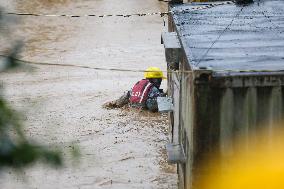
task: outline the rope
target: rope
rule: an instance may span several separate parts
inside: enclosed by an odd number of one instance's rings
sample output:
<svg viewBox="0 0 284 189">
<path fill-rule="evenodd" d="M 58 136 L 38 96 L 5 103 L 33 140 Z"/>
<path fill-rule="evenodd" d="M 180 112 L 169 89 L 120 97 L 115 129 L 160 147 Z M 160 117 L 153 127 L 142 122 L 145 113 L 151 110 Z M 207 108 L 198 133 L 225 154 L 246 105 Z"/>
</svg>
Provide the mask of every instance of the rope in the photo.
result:
<svg viewBox="0 0 284 189">
<path fill-rule="evenodd" d="M 204 59 L 207 55 L 211 49 L 212 49 L 216 42 L 218 42 L 222 35 L 224 35 L 224 34 L 229 28 L 233 23 L 236 18 L 239 17 L 239 16 L 242 11 L 244 7 L 242 7 L 239 12 L 235 15 L 227 26 L 220 34 L 213 42 L 209 48 L 207 50 L 202 57 L 198 62 L 196 65 L 197 67 L 200 63 L 200 62 L 204 60 Z"/>
<path fill-rule="evenodd" d="M 224 1 L 226 2 L 218 3 L 211 3 L 207 5 L 201 6 L 196 6 L 182 10 L 173 11 L 159 12 L 138 13 L 126 14 L 105 14 L 101 15 L 93 14 L 77 15 L 67 14 L 51 14 L 31 13 L 26 13 L 8 12 L 4 13 L 8 15 L 27 16 L 31 16 L 40 17 L 38 16 L 45 17 L 68 17 L 72 18 L 91 17 L 103 18 L 108 17 L 121 17 L 128 18 L 133 16 L 137 16 L 141 17 L 148 16 L 159 15 L 162 17 L 166 15 L 173 14 L 184 13 L 182 14 L 189 13 L 192 11 L 195 11 L 213 8 L 214 7 L 224 5 L 234 4 L 234 1 Z"/>
<path fill-rule="evenodd" d="M 271 26 L 272 24 L 274 28 L 279 30 L 281 28 L 273 22 L 273 21 L 269 18 L 273 16 L 269 16 L 264 13 L 264 11 L 261 11 L 262 15 L 271 23 Z M 284 33 L 282 32 L 284 31 L 280 31 L 280 34 Z"/>
<path fill-rule="evenodd" d="M 160 15 L 162 16 L 170 14 L 185 13 L 189 13 L 189 11 L 194 10 L 200 10 L 212 8 L 218 6 L 232 4 L 236 2 L 234 1 L 225 1 L 227 2 L 217 3 L 213 3 L 203 6 L 193 7 L 181 10 L 175 11 L 162 12 L 144 13 L 129 14 L 103 15 L 96 15 L 92 14 L 88 15 L 68 15 L 64 14 L 58 15 L 45 14 L 23 13 L 16 13 L 10 12 L 5 14 L 13 15 L 28 16 L 36 16 L 59 17 L 72 17 L 76 18 L 81 17 L 99 17 L 99 18 L 115 16 L 120 17 L 141 16 Z M 144 70 L 121 69 L 115 68 L 107 68 L 93 67 L 81 65 L 71 64 L 61 64 L 42 62 L 33 62 L 25 60 L 14 58 L 12 59 L 14 60 L 25 64 L 44 65 L 51 66 L 74 67 L 88 69 L 98 70 L 105 71 L 112 71 L 129 72 L 133 72 L 137 73 L 138 72 L 143 73 L 146 71 Z M 205 58 L 216 42 L 218 42 L 221 37 L 229 28 L 233 23 L 236 18 L 240 15 L 244 7 L 242 7 L 238 13 L 233 17 L 231 21 L 228 25 L 220 34 L 211 45 L 196 65 L 197 66 Z M 273 71 L 267 70 L 215 70 L 213 71 L 226 72 L 271 72 Z M 164 71 L 162 72 L 173 73 L 192 73 L 195 71 L 183 71 L 177 70 L 179 71 Z M 11 58 L 11 56 L 4 55 L 0 55 L 2 57 Z M 160 0 L 158 1 L 162 1 L 164 0 Z"/>
<path fill-rule="evenodd" d="M 108 68 L 94 67 L 81 65 L 71 64 L 60 64 L 56 63 L 40 62 L 29 61 L 16 58 L 6 55 L 0 55 L 0 57 L 9 58 L 16 61 L 20 63 L 27 64 L 39 65 L 44 66 L 52 66 L 69 67 L 73 67 L 86 69 L 90 69 L 102 71 L 113 71 L 126 72 L 143 73 L 146 71 L 144 70 L 140 70 L 128 69 L 112 68 Z M 174 73 L 179 73 L 182 71 L 163 71 L 161 72 Z M 187 73 L 191 73 L 194 71 L 183 71 L 183 72 Z"/>
<path fill-rule="evenodd" d="M 145 70 L 131 69 L 112 68 L 108 68 L 94 67 L 81 65 L 71 64 L 62 64 L 43 62 L 39 62 L 29 61 L 12 57 L 7 55 L 1 55 L 0 53 L 0 57 L 9 58 L 23 64 L 30 64 L 44 66 L 53 66 L 68 67 L 72 67 L 86 69 L 91 69 L 101 71 L 108 71 L 127 72 L 140 73 L 144 73 L 146 72 Z M 244 73 L 249 72 L 275 72 L 275 70 L 214 70 L 214 72 L 240 72 Z M 185 73 L 191 74 L 199 70 L 175 70 L 177 71 L 171 70 L 167 70 L 169 71 L 162 70 L 162 72 L 171 74 L 176 73 L 176 74 Z M 211 71 L 209 70 L 203 70 L 206 71 Z"/>
</svg>

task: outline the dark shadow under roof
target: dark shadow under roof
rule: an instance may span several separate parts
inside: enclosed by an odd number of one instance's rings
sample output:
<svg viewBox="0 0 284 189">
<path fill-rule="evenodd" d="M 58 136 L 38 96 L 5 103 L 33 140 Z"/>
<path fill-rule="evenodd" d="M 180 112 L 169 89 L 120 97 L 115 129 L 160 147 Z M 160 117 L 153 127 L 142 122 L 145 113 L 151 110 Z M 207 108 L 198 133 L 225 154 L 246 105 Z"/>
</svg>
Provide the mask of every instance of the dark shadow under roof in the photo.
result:
<svg viewBox="0 0 284 189">
<path fill-rule="evenodd" d="M 193 69 L 199 69 L 199 67 L 206 67 L 215 71 L 249 71 L 253 70 L 258 71 L 275 71 L 284 70 L 284 0 L 270 0 L 243 7 L 232 4 L 222 5 L 202 10 L 197 10 L 185 11 L 188 13 L 181 13 L 181 11 L 204 5 L 190 4 L 174 5 L 170 10 L 175 12 L 173 16 L 177 31 L 179 37 L 183 48 L 186 54 L 188 61 Z"/>
</svg>

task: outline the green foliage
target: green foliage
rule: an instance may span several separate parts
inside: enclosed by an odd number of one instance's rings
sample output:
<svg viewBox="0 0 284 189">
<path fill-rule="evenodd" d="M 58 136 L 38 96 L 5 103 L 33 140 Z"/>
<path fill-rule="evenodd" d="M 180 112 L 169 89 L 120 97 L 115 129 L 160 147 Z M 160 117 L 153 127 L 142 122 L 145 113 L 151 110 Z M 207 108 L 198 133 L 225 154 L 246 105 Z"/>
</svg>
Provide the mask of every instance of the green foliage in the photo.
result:
<svg viewBox="0 0 284 189">
<path fill-rule="evenodd" d="M 14 110 L 13 112 L 9 106 L 8 106 L 6 101 L 0 95 L 0 168 L 5 166 L 14 167 L 23 167 L 31 164 L 39 160 L 43 160 L 45 162 L 57 166 L 62 165 L 62 156 L 60 152 L 55 150 L 50 150 L 46 147 L 29 142 L 26 138 L 22 130 L 21 122 L 19 122 L 18 115 Z"/>
<path fill-rule="evenodd" d="M 62 155 L 60 151 L 56 150 L 51 150 L 50 147 L 46 147 L 35 143 L 36 142 L 29 142 L 24 133 L 22 129 L 22 123 L 19 118 L 20 117 L 17 112 L 13 111 L 11 107 L 10 108 L 8 104 L 4 97 L 0 95 L 0 169 L 6 167 L 21 168 L 32 164 L 38 161 L 42 161 L 49 164 L 56 166 L 62 165 Z M 19 62 L 17 60 L 17 56 L 22 46 L 22 44 L 18 42 L 17 45 L 10 49 L 8 55 L 1 55 L 0 64 L 2 64 L 0 69 L 0 73 L 5 70 L 17 67 L 19 66 Z M 3 24 L 3 11 L 0 6 L 0 21 L 1 27 Z M 2 36 L 6 33 L 0 32 Z"/>
</svg>

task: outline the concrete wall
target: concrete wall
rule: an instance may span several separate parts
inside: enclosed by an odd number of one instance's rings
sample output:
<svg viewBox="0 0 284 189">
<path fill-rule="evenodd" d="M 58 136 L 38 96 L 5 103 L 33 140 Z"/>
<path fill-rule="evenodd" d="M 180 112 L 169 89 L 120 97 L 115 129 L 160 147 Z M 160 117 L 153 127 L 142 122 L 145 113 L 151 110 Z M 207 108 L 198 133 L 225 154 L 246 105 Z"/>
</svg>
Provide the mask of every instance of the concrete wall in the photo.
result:
<svg viewBox="0 0 284 189">
<path fill-rule="evenodd" d="M 206 174 L 206 170 L 202 170 L 200 165 L 215 151 L 219 151 L 220 156 L 229 156 L 234 154 L 234 138 L 241 135 L 245 141 L 250 136 L 257 130 L 261 128 L 266 128 L 268 137 L 273 131 L 273 123 L 282 118 L 283 118 L 284 102 L 284 89 L 283 84 L 274 86 L 273 85 L 234 87 L 224 87 L 216 86 L 214 81 L 207 80 L 211 75 L 203 75 L 199 73 L 181 73 L 180 75 L 176 74 L 168 81 L 172 85 L 171 92 L 173 99 L 175 108 L 173 114 L 173 131 L 176 127 L 179 132 L 174 132 L 173 138 L 178 138 L 177 143 L 182 145 L 187 159 L 185 164 L 178 164 L 179 180 L 179 188 L 194 188 L 196 178 Z M 188 70 L 188 65 L 184 60 L 181 64 L 181 71 Z M 259 79 L 263 81 L 270 76 L 261 76 Z M 235 78 L 229 77 L 224 80 L 234 80 Z M 247 77 L 242 79 L 250 80 Z"/>
<path fill-rule="evenodd" d="M 230 156 L 234 156 L 234 138 L 240 136 L 245 140 L 253 136 L 256 130 L 266 129 L 268 138 L 273 131 L 273 123 L 280 119 L 283 119 L 284 107 L 284 77 L 283 73 L 274 74 L 272 73 L 254 73 L 242 75 L 214 75 L 213 72 L 206 70 L 200 70 L 191 71 L 190 65 L 181 49 L 180 69 L 181 73 L 176 73 L 169 75 L 169 94 L 173 96 L 174 110 L 171 114 L 171 122 L 173 129 L 173 138 L 177 138 L 177 142 L 182 145 L 184 151 L 186 156 L 186 163 L 178 163 L 179 185 L 179 189 L 196 189 L 195 183 L 197 177 L 201 177 L 206 174 L 206 169 L 202 168 L 202 162 L 211 156 L 209 155 L 217 151 L 221 157 Z M 175 26 L 170 17 L 169 22 L 169 31 L 175 31 Z"/>
</svg>

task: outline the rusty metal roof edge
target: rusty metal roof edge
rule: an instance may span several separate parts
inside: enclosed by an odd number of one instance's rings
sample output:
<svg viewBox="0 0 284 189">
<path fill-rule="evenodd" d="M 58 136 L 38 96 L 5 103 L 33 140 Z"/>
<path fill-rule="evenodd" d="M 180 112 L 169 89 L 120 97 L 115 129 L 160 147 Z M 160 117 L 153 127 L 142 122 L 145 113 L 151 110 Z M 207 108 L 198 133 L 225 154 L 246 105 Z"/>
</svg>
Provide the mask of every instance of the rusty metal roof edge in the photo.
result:
<svg viewBox="0 0 284 189">
<path fill-rule="evenodd" d="M 216 72 L 208 70 L 194 70 L 194 76 L 195 80 L 194 80 L 196 85 L 209 85 L 214 88 L 226 88 L 230 87 L 234 88 L 243 87 L 263 87 L 284 86 L 284 70 L 282 71 L 265 71 L 259 72 L 261 71 L 251 72 Z"/>
<path fill-rule="evenodd" d="M 247 71 L 231 71 L 221 72 L 215 71 L 212 73 L 212 77 L 218 78 L 225 77 L 234 77 L 251 76 L 283 76 L 284 78 L 284 70 L 270 71 L 262 71 L 254 70 L 251 70 Z"/>
<path fill-rule="evenodd" d="M 199 76 L 203 76 L 199 78 L 194 82 L 198 85 L 209 84 L 211 87 L 216 88 L 229 88 L 250 87 L 277 87 L 284 86 L 284 71 L 259 71 L 253 72 L 249 71 L 251 72 L 213 72 L 210 76 L 202 75 Z"/>
</svg>

